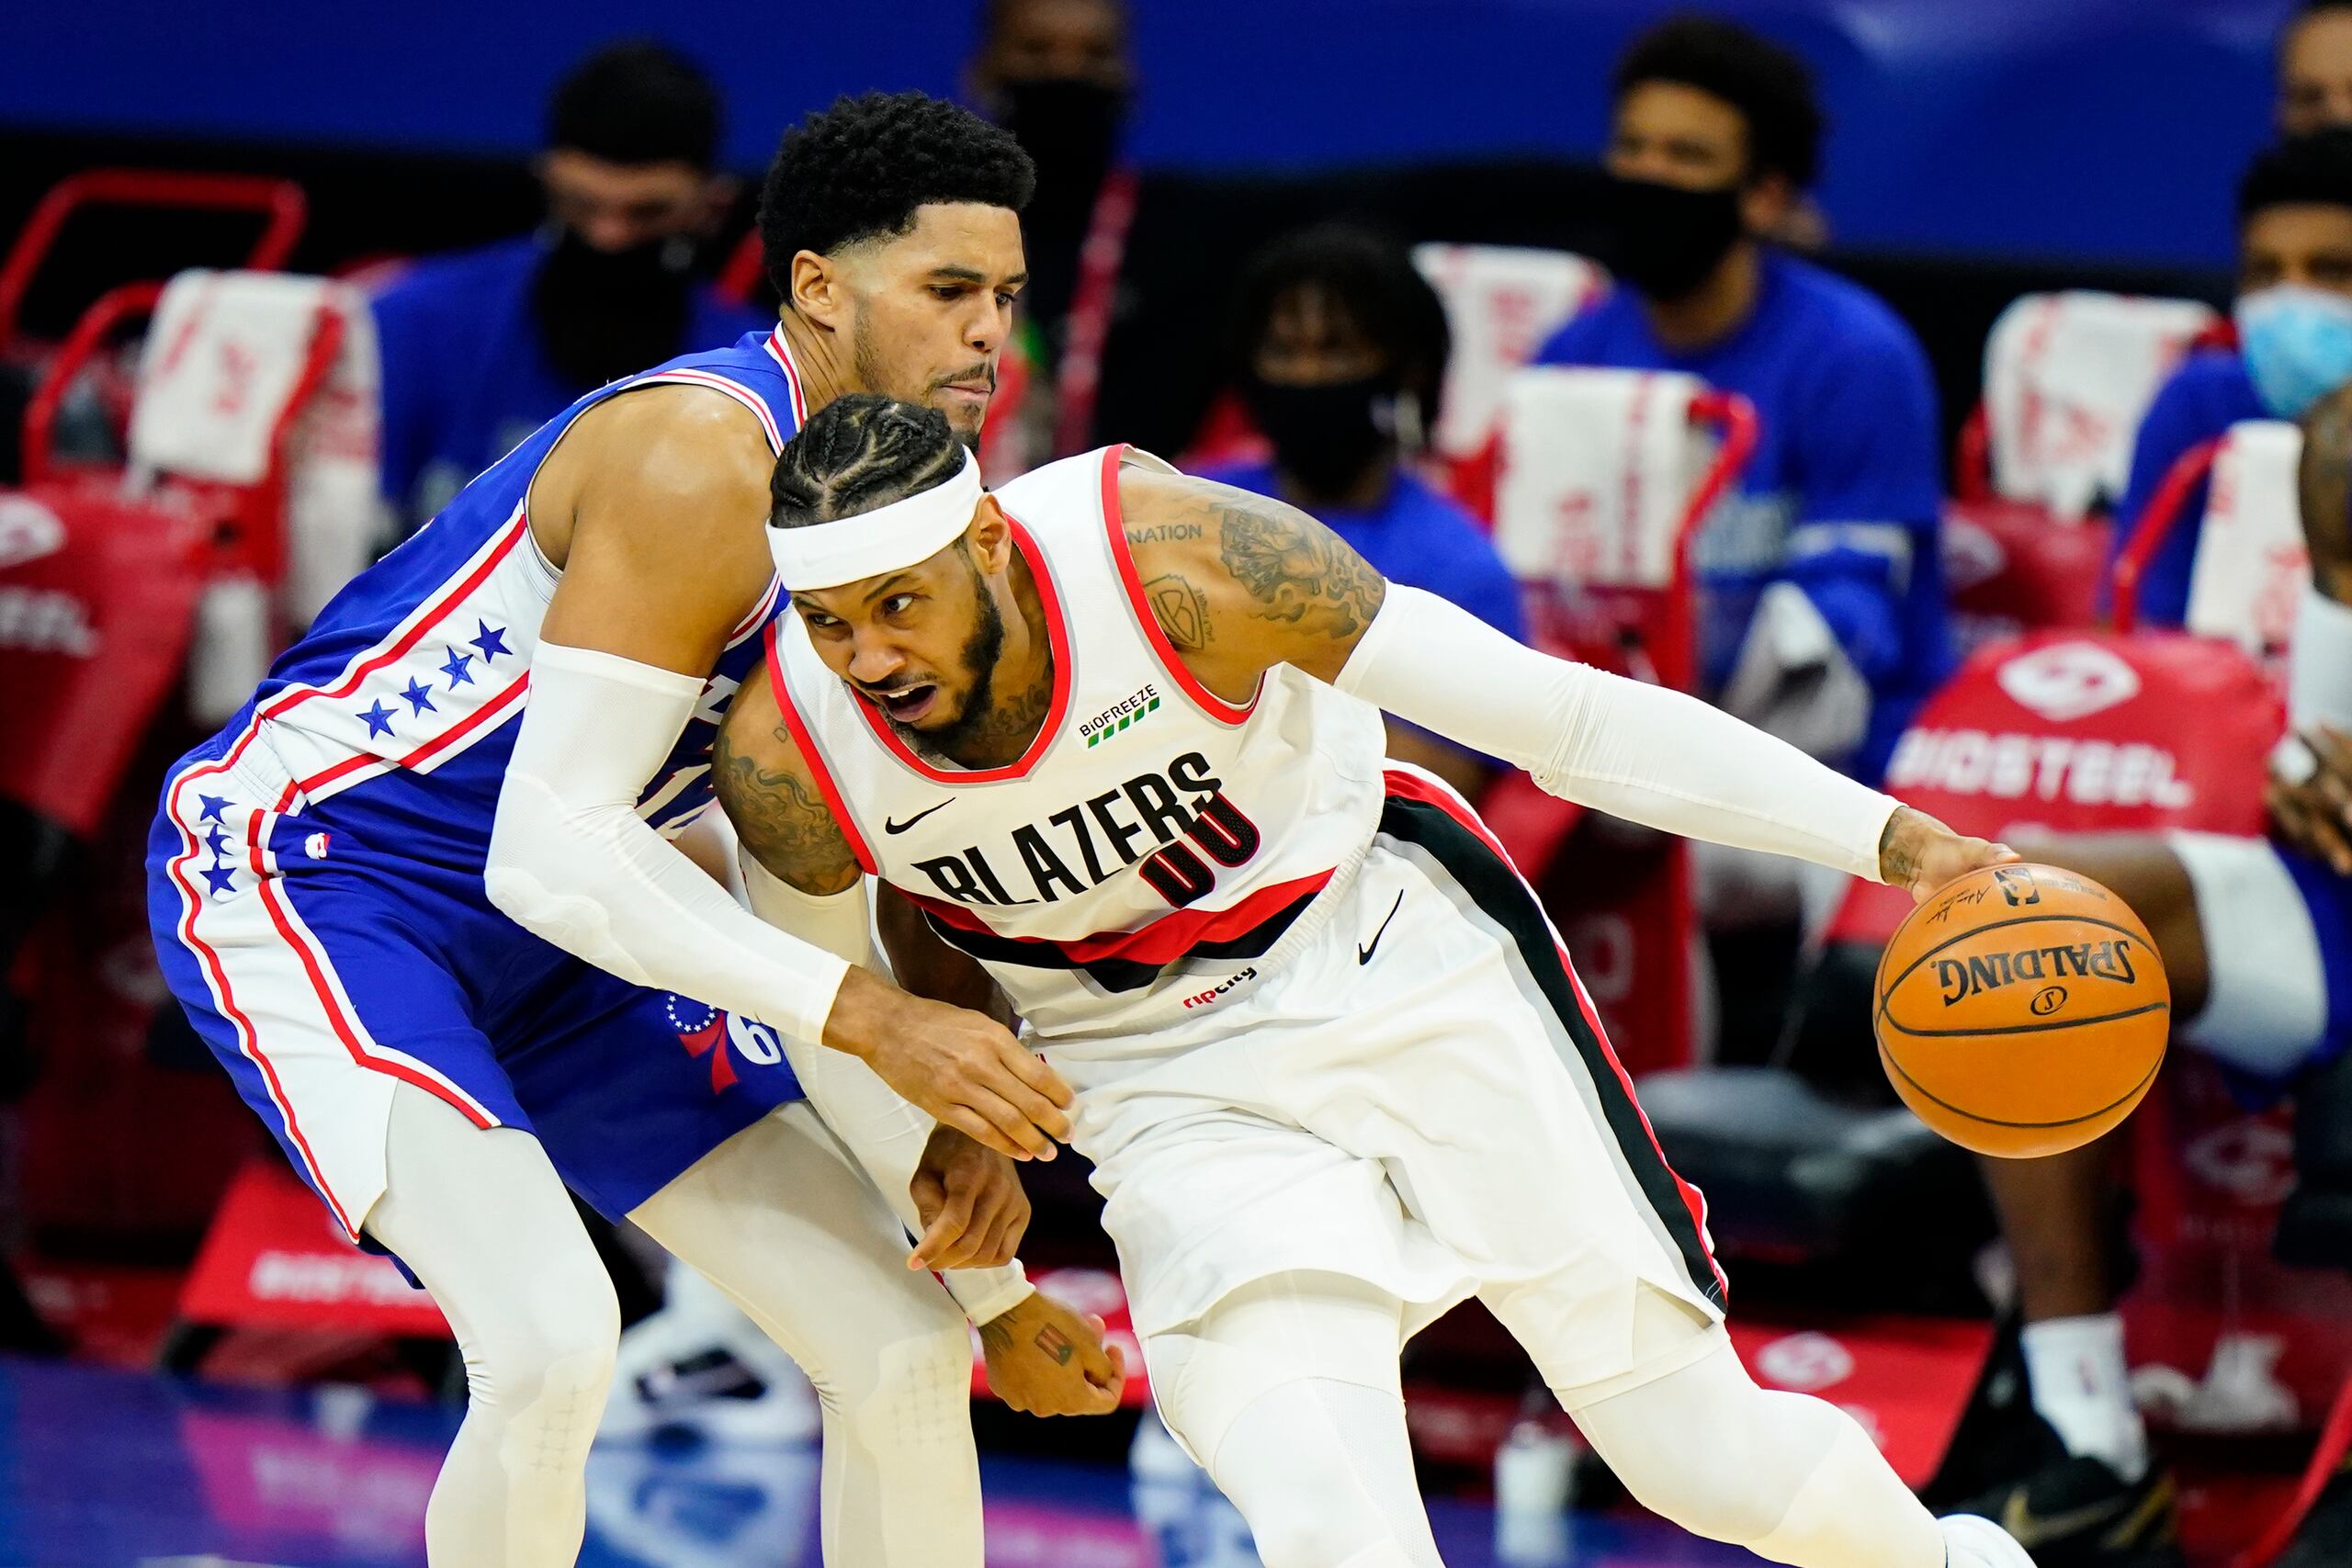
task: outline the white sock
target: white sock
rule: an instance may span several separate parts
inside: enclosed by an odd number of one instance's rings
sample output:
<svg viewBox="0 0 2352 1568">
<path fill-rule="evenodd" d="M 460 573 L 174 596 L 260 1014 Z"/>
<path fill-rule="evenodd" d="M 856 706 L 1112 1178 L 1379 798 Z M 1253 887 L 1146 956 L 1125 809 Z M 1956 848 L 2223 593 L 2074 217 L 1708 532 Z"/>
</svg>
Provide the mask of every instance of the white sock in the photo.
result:
<svg viewBox="0 0 2352 1568">
<path fill-rule="evenodd" d="M 2033 1407 L 2055 1430 L 2070 1454 L 2104 1461 L 2128 1483 L 2145 1475 L 2150 1461 L 2145 1429 L 2132 1395 L 2120 1314 L 2109 1314 L 2034 1322 L 2023 1327 L 2022 1343 Z"/>
</svg>

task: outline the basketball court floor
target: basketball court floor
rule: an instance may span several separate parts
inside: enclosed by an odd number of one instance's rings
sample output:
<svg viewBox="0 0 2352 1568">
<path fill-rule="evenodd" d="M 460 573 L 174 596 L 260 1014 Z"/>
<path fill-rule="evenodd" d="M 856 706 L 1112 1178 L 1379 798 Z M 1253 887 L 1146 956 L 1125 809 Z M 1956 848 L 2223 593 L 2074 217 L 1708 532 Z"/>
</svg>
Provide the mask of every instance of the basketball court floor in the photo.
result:
<svg viewBox="0 0 2352 1568">
<path fill-rule="evenodd" d="M 337 1387 L 285 1393 L 182 1382 L 108 1368 L 0 1359 L 0 1568 L 422 1568 L 424 1504 L 458 1415 L 452 1408 Z M 817 1450 L 686 1442 L 597 1448 L 591 1462 L 586 1568 L 816 1568 Z M 1238 1517 L 1214 1495 L 1184 1483 L 1134 1483 L 1125 1464 L 987 1460 L 989 1568 L 1259 1568 Z M 1755 1560 L 1638 1517 L 1599 1516 L 1512 1525 L 1500 1540 L 1492 1509 L 1442 1502 L 1433 1508 L 1440 1542 L 1453 1568 L 1725 1568 Z"/>
</svg>

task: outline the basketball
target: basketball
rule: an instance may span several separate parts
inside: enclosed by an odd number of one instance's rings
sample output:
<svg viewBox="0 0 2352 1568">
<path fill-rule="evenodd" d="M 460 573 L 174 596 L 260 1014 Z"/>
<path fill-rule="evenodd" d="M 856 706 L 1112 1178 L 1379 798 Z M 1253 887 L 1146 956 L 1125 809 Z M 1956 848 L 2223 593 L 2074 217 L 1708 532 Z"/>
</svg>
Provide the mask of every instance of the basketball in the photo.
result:
<svg viewBox="0 0 2352 1568">
<path fill-rule="evenodd" d="M 2013 864 L 1973 871 L 1942 888 L 1913 910 L 1894 936 L 1879 964 L 1874 1024 L 1883 1065 L 1903 1101 L 1941 1136 L 1980 1154 L 2024 1159 L 2056 1154 L 2084 1145 L 2120 1123 L 2150 1089 L 2164 1057 L 2169 1027 L 2169 985 L 2144 924 L 2120 897 L 2087 877 L 2048 865 Z"/>
</svg>

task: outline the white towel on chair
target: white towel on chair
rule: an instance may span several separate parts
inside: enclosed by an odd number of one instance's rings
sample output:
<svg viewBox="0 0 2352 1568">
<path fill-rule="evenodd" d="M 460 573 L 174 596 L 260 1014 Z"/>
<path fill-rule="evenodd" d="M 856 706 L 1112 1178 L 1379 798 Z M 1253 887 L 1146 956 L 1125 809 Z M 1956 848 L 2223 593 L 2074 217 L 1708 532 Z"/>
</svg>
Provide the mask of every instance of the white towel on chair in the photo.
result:
<svg viewBox="0 0 2352 1568">
<path fill-rule="evenodd" d="M 1539 367 L 1519 371 L 1509 381 L 1504 397 L 1502 468 L 1498 486 L 1496 543 L 1504 560 L 1521 581 L 1575 586 L 1663 587 L 1671 580 L 1676 537 L 1694 487 L 1713 452 L 1713 436 L 1690 426 L 1690 407 L 1705 387 L 1689 375 L 1604 369 Z"/>
<path fill-rule="evenodd" d="M 2041 503 L 2065 518 L 2082 518 L 2098 500 L 2119 500 L 2127 483 L 2138 423 L 2190 342 L 2218 321 L 2211 309 L 2197 301 L 2130 297 L 2090 291 L 2027 295 L 2004 310 L 1986 343 L 1984 400 L 1994 489 L 2007 499 Z"/>
<path fill-rule="evenodd" d="M 164 474 L 239 486 L 258 484 L 270 469 L 273 435 L 295 394 L 322 321 L 339 316 L 344 334 L 338 355 L 288 436 L 287 479 L 287 572 L 277 587 L 280 609 L 296 625 L 305 625 L 335 592 L 371 559 L 385 517 L 379 498 L 379 369 L 371 312 L 358 291 L 334 280 L 271 273 L 191 271 L 176 275 L 163 295 L 141 358 L 130 433 L 130 456 L 135 481 Z"/>
<path fill-rule="evenodd" d="M 2311 581 L 2309 554 L 2301 522 L 2297 481 L 2302 434 L 2293 423 L 2252 420 L 2231 427 L 2217 456 L 2193 562 L 2185 620 L 2188 630 L 2233 639 L 2259 658 L 2281 659 L 2290 644 L 2303 592 Z"/>
<path fill-rule="evenodd" d="M 1427 243 L 1414 247 L 1413 261 L 1442 298 L 1453 342 L 1434 440 L 1437 451 L 1451 458 L 1467 458 L 1481 451 L 1492 434 L 1509 376 L 1525 365 L 1552 332 L 1608 287 L 1607 276 L 1596 264 L 1570 253 L 1536 249 Z"/>
</svg>

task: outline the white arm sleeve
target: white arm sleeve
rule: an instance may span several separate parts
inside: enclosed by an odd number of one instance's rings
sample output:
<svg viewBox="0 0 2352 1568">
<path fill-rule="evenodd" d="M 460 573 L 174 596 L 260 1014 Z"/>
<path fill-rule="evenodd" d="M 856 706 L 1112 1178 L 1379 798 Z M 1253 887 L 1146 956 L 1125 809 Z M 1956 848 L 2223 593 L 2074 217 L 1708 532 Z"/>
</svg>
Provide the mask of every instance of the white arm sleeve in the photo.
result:
<svg viewBox="0 0 2352 1568">
<path fill-rule="evenodd" d="M 922 1229 L 910 1192 L 912 1178 L 935 1122 L 898 1095 L 866 1064 L 854 1056 L 786 1035 L 784 1050 L 810 1103 L 859 1164 L 910 1235 Z M 830 897 L 806 894 L 779 880 L 746 854 L 740 863 L 748 901 L 762 919 L 796 933 L 842 958 L 878 971 L 883 967 L 873 947 L 865 883 Z M 1018 1260 L 1000 1269 L 944 1270 L 940 1277 L 973 1323 L 985 1324 L 1026 1299 L 1033 1291 Z"/>
<path fill-rule="evenodd" d="M 485 871 L 486 894 L 498 908 L 541 938 L 634 984 L 678 992 L 812 1041 L 819 1039 L 848 963 L 760 920 L 636 814 L 639 793 L 662 765 L 701 697 L 702 681 L 604 653 L 542 642 L 533 660 L 529 699 L 501 793 Z"/>
<path fill-rule="evenodd" d="M 1690 696 L 1550 657 L 1516 642 L 1458 607 L 1426 592 L 1390 583 L 1383 604 L 1334 684 L 1414 724 L 1524 768 L 1549 794 L 1681 836 L 1801 858 L 1877 881 L 1881 836 L 1898 802 L 1838 773 L 1795 749 Z"/>
</svg>

